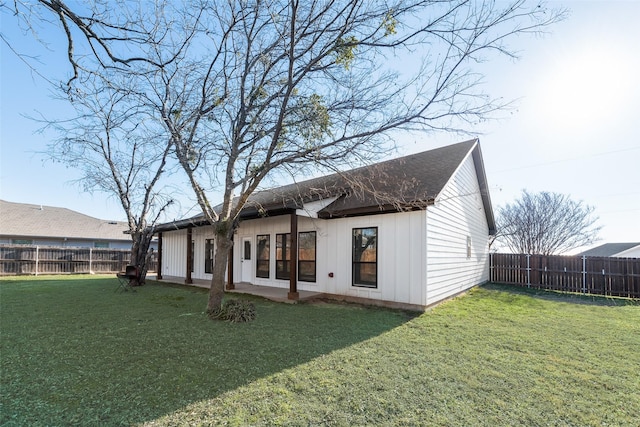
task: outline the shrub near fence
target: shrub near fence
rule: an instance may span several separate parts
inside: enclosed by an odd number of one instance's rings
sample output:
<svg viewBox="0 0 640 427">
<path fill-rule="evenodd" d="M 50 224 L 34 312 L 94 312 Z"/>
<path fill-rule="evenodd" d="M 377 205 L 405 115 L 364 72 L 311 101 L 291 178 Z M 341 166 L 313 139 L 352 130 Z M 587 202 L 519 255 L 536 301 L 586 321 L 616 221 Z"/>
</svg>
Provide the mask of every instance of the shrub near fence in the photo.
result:
<svg viewBox="0 0 640 427">
<path fill-rule="evenodd" d="M 124 271 L 126 266 L 129 262 L 131 251 L 126 250 L 95 248 L 80 248 L 33 246 L 11 245 L 0 245 L 0 275 L 43 274 L 98 273 L 113 273 Z M 148 271 L 155 271 L 157 263 L 157 254 L 154 253 Z"/>
<path fill-rule="evenodd" d="M 640 298 L 640 258 L 591 257 L 587 256 L 554 256 L 519 254 L 497 254 L 491 254 L 491 280 L 497 283 L 512 284 L 551 290 L 635 298 Z"/>
</svg>

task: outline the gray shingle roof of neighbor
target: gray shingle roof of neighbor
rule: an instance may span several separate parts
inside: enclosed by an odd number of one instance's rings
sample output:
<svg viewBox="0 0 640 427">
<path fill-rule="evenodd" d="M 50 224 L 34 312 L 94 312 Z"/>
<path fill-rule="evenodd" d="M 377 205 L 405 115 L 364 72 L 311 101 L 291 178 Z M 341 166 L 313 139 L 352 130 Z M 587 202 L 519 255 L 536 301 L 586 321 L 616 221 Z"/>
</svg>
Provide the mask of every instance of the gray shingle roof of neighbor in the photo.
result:
<svg viewBox="0 0 640 427">
<path fill-rule="evenodd" d="M 29 204 L 17 203 L 0 200 L 0 235 L 5 236 L 37 237 L 105 240 L 120 241 L 130 241 L 131 237 L 123 233 L 128 230 L 128 223 L 98 219 L 66 208 Z"/>
<path fill-rule="evenodd" d="M 598 246 L 582 252 L 577 255 L 580 256 L 585 256 L 608 257 L 613 256 L 619 253 L 635 247 L 640 246 L 640 242 L 630 242 L 628 243 L 609 243 Z"/>
<path fill-rule="evenodd" d="M 328 218 L 387 212 L 393 212 L 404 209 L 424 209 L 434 201 L 466 157 L 471 154 L 474 160 L 490 231 L 495 233 L 495 223 L 478 138 L 467 141 L 346 171 L 266 190 L 256 192 L 251 196 L 241 214 L 241 219 L 255 218 L 266 214 L 272 215 L 302 208 L 304 204 L 312 201 L 336 197 L 336 200 L 318 212 L 319 217 Z M 155 230 L 160 231 L 186 227 L 190 225 L 203 225 L 203 216 L 199 215 L 195 217 L 158 226 Z"/>
</svg>

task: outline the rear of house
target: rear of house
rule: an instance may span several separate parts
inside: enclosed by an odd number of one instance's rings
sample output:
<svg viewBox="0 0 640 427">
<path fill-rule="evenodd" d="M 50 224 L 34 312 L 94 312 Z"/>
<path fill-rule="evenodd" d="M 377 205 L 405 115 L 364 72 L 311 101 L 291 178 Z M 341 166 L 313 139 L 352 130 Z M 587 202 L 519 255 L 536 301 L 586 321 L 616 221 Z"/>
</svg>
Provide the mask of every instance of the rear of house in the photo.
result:
<svg viewBox="0 0 640 427">
<path fill-rule="evenodd" d="M 488 241 L 495 228 L 479 143 L 473 140 L 354 170 L 351 176 L 365 177 L 373 188 L 356 196 L 351 179 L 333 175 L 258 193 L 245 210 L 235 234 L 228 274 L 230 284 L 241 282 L 277 288 L 294 299 L 299 290 L 318 292 L 341 298 L 420 309 L 441 301 L 489 279 Z M 165 224 L 160 227 L 162 268 L 161 277 L 178 282 L 210 281 L 214 250 L 212 229 L 198 218 Z M 298 274 L 291 274 L 292 266 Z"/>
</svg>

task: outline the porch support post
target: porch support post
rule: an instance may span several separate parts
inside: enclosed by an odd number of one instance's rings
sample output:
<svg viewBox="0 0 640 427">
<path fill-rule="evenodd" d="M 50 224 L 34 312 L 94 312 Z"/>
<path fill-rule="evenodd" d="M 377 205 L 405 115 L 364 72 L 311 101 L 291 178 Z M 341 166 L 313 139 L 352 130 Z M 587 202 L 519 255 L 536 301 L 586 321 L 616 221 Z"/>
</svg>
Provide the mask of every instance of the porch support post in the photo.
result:
<svg viewBox="0 0 640 427">
<path fill-rule="evenodd" d="M 290 230 L 291 236 L 290 241 L 291 245 L 290 250 L 290 286 L 288 294 L 288 299 L 293 300 L 299 300 L 299 293 L 297 289 L 297 275 L 298 249 L 298 234 L 297 230 L 298 222 L 296 211 L 294 209 L 290 215 Z"/>
<path fill-rule="evenodd" d="M 193 284 L 192 277 L 192 271 L 191 273 L 193 262 L 192 239 L 192 227 L 187 227 L 186 251 L 186 273 L 185 284 Z"/>
<path fill-rule="evenodd" d="M 231 290 L 235 289 L 234 281 L 233 276 L 233 264 L 234 266 L 233 259 L 234 255 L 233 244 L 229 250 L 228 258 L 227 273 L 227 284 L 226 288 L 227 290 Z M 233 242 L 233 237 L 232 240 Z"/>
<path fill-rule="evenodd" d="M 158 232 L 158 248 L 157 259 L 156 276 L 157 280 L 162 280 L 162 254 L 163 256 L 162 248 L 163 236 L 161 231 L 159 234 Z"/>
</svg>

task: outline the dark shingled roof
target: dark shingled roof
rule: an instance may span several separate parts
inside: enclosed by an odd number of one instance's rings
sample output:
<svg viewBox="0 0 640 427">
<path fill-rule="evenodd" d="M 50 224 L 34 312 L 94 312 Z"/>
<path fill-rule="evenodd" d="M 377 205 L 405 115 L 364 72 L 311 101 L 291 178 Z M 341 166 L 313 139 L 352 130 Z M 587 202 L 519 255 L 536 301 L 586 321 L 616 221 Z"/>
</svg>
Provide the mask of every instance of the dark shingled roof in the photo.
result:
<svg viewBox="0 0 640 427">
<path fill-rule="evenodd" d="M 112 240 L 130 241 L 130 236 L 123 233 L 129 229 L 127 223 L 97 219 L 66 208 L 28 204 L 16 203 L 0 200 L 0 235 L 5 236 L 36 237 Z"/>
<path fill-rule="evenodd" d="M 416 206 L 423 207 L 432 202 L 476 143 L 476 139 L 362 167 L 347 172 L 334 174 L 280 187 L 256 192 L 249 198 L 246 215 L 250 213 L 251 207 L 268 211 L 275 209 L 301 208 L 304 202 L 323 198 L 339 196 L 337 200 L 320 212 L 328 216 L 343 216 L 358 212 L 396 209 L 389 206 L 393 204 L 407 207 Z"/>
<path fill-rule="evenodd" d="M 258 192 L 252 194 L 241 214 L 241 219 L 255 218 L 265 214 L 274 215 L 302 208 L 304 204 L 312 201 L 336 197 L 336 200 L 317 213 L 320 218 L 339 217 L 425 208 L 434 201 L 466 157 L 471 153 L 475 162 L 490 231 L 495 231 L 495 222 L 487 188 L 485 172 L 477 138 L 467 141 L 342 172 Z M 185 227 L 189 225 L 203 225 L 203 218 L 201 214 L 193 218 L 162 225 L 156 228 L 159 231 Z"/>
<path fill-rule="evenodd" d="M 637 246 L 640 246 L 640 242 L 636 242 L 632 243 L 609 243 L 601 245 L 583 252 L 579 253 L 578 256 L 610 257 Z"/>
</svg>

